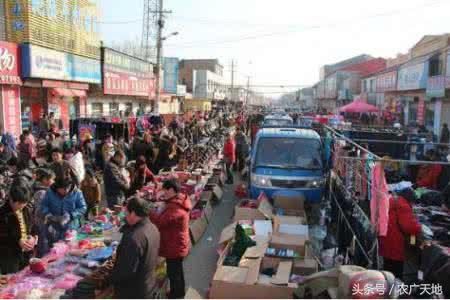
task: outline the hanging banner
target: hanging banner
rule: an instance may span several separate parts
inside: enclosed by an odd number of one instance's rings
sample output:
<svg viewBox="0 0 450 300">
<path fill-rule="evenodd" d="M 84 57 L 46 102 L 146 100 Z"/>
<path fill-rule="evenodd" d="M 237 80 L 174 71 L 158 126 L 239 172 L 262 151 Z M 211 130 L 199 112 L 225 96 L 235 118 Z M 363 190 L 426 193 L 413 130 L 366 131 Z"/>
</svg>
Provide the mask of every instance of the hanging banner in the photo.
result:
<svg viewBox="0 0 450 300">
<path fill-rule="evenodd" d="M 21 116 L 20 93 L 20 87 L 11 85 L 5 85 L 1 87 L 2 96 L 2 100 L 1 102 L 2 106 L 3 124 L 4 131 L 9 133 L 16 137 L 20 136 L 22 131 L 21 122 Z"/>
<path fill-rule="evenodd" d="M 425 102 L 423 98 L 420 98 L 418 103 L 417 112 L 417 121 L 419 125 L 424 125 L 425 117 Z"/>
<path fill-rule="evenodd" d="M 165 57 L 163 60 L 163 68 L 164 72 L 163 83 L 163 90 L 165 93 L 172 94 L 177 94 L 178 79 L 179 73 L 179 59 L 177 58 Z"/>
</svg>

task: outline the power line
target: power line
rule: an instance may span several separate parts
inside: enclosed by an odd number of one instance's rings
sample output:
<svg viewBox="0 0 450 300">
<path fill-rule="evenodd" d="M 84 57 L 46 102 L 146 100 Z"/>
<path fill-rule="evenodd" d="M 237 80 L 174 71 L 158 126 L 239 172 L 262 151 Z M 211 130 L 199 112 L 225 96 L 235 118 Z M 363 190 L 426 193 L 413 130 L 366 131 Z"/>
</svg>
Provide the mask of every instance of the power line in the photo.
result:
<svg viewBox="0 0 450 300">
<path fill-rule="evenodd" d="M 302 28 L 295 26 L 297 28 L 294 29 L 283 31 L 267 33 L 242 36 L 238 38 L 234 38 L 223 40 L 211 40 L 195 41 L 183 44 L 169 44 L 165 46 L 170 47 L 175 47 L 190 48 L 198 46 L 218 45 L 256 39 L 282 35 L 296 33 L 311 30 L 321 29 L 331 27 L 335 27 L 343 25 L 351 25 L 357 23 L 354 21 L 364 21 L 368 19 L 372 19 L 377 18 L 391 16 L 429 7 L 445 3 L 443 2 L 438 2 L 442 0 L 436 0 L 432 3 L 428 2 L 423 5 L 414 7 L 410 9 L 401 9 L 388 12 L 371 15 L 358 18 L 354 18 L 350 21 L 336 22 L 331 23 L 322 25 L 318 25 L 306 26 Z"/>
</svg>

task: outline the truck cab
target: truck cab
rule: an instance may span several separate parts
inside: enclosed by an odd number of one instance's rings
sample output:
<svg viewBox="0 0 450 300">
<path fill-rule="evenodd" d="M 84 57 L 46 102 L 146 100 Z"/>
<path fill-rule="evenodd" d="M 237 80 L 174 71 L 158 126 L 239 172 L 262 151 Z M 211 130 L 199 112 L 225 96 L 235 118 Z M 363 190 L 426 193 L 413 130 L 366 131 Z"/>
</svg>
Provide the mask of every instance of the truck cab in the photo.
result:
<svg viewBox="0 0 450 300">
<path fill-rule="evenodd" d="M 321 139 L 318 133 L 312 129 L 297 128 L 291 127 L 281 128 L 263 128 L 258 131 L 251 154 L 250 167 L 250 181 L 249 188 L 251 197 L 255 199 L 263 192 L 271 199 L 277 194 L 290 193 L 296 193 L 303 196 L 306 202 L 315 203 L 320 202 L 324 191 L 326 171 L 323 165 L 323 152 Z"/>
</svg>

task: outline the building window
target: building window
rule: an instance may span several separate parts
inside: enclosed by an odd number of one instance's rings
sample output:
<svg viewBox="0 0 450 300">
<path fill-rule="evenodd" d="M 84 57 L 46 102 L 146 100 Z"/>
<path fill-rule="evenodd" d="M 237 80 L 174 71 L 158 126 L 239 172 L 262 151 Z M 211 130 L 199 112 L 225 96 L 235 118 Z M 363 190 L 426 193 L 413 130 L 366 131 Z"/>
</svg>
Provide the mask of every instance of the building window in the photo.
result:
<svg viewBox="0 0 450 300">
<path fill-rule="evenodd" d="M 109 106 L 109 112 L 110 116 L 118 116 L 119 114 L 119 104 L 117 103 L 110 103 Z"/>
<path fill-rule="evenodd" d="M 370 91 L 371 93 L 375 92 L 375 80 L 370 80 Z"/>
<path fill-rule="evenodd" d="M 430 57 L 429 66 L 429 74 L 430 78 L 432 76 L 442 75 L 442 62 L 439 56 L 435 56 L 431 58 Z"/>
<path fill-rule="evenodd" d="M 92 103 L 91 106 L 91 114 L 94 116 L 103 116 L 103 103 Z"/>
</svg>

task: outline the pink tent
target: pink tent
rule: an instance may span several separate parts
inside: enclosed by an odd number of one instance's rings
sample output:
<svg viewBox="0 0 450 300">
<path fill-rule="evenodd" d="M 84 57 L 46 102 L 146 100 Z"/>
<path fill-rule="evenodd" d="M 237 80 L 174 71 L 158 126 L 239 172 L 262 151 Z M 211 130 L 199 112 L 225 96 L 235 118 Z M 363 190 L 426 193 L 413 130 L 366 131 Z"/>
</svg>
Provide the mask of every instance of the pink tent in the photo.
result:
<svg viewBox="0 0 450 300">
<path fill-rule="evenodd" d="M 360 100 L 356 100 L 351 103 L 340 108 L 339 110 L 340 112 L 355 113 L 362 113 L 379 112 L 378 108 L 372 105 L 367 103 Z"/>
</svg>

